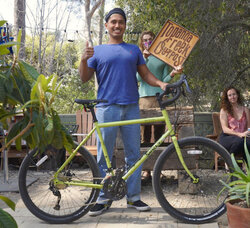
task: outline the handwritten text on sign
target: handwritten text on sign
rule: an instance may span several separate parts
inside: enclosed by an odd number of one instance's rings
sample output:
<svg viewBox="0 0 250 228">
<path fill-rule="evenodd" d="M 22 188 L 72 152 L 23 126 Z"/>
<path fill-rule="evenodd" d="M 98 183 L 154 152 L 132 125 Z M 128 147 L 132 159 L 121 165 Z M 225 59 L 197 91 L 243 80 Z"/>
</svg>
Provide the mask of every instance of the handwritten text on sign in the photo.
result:
<svg viewBox="0 0 250 228">
<path fill-rule="evenodd" d="M 154 40 L 149 49 L 149 52 L 171 66 L 174 67 L 181 65 L 184 63 L 191 51 L 194 46 L 199 39 L 199 37 L 181 26 L 170 20 L 167 20 L 165 24 L 159 33 Z"/>
</svg>

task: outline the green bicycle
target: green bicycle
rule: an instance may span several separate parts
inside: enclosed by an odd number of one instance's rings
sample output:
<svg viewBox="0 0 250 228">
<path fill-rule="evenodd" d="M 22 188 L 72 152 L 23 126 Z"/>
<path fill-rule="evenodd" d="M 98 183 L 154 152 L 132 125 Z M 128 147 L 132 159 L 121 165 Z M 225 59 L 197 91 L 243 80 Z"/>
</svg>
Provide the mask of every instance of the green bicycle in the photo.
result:
<svg viewBox="0 0 250 228">
<path fill-rule="evenodd" d="M 19 172 L 19 188 L 22 199 L 27 208 L 37 217 L 50 223 L 69 223 L 78 219 L 87 213 L 95 203 L 101 189 L 110 200 L 118 200 L 123 198 L 126 193 L 126 181 L 137 168 L 143 164 L 150 156 L 164 141 L 166 137 L 171 136 L 172 142 L 170 145 L 163 149 L 156 162 L 153 171 L 153 179 L 152 183 L 155 194 L 160 204 L 165 211 L 177 219 L 186 223 L 200 224 L 209 222 L 222 215 L 226 210 L 224 202 L 227 195 L 226 193 L 217 199 L 217 195 L 222 188 L 222 186 L 219 180 L 229 181 L 225 175 L 228 170 L 224 167 L 232 167 L 231 159 L 229 153 L 220 145 L 214 141 L 204 137 L 193 136 L 177 140 L 167 112 L 165 107 L 178 99 L 181 93 L 181 86 L 186 81 L 186 77 L 183 73 L 179 81 L 168 85 L 166 89 L 162 94 L 158 94 L 157 97 L 162 113 L 162 117 L 147 118 L 105 123 L 98 123 L 94 110 L 95 105 L 104 101 L 98 100 L 76 100 L 75 102 L 82 105 L 93 113 L 94 127 L 78 145 L 76 142 L 74 151 L 68 153 L 70 154 L 65 161 L 59 162 L 55 157 L 54 151 L 48 148 L 42 155 L 38 154 L 36 149 L 29 152 L 22 163 Z M 165 122 L 168 129 L 142 157 L 131 167 L 125 167 L 113 168 L 101 135 L 100 128 L 107 127 L 158 122 Z M 96 160 L 90 152 L 83 146 L 95 131 L 100 138 L 108 169 L 107 174 L 105 178 L 101 178 Z M 213 159 L 215 153 L 219 153 L 221 168 L 215 172 Z M 169 165 L 175 159 L 177 170 L 170 170 Z M 163 98 L 167 95 L 167 99 Z"/>
</svg>

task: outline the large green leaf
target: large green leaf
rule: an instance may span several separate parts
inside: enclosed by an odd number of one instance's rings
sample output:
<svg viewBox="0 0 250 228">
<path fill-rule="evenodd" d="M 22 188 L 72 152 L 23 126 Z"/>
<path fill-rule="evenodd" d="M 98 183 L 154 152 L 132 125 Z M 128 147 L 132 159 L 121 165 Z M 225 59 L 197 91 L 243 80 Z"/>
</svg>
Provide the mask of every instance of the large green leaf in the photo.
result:
<svg viewBox="0 0 250 228">
<path fill-rule="evenodd" d="M 250 170 L 250 156 L 247 146 L 246 139 L 247 139 L 245 136 L 244 141 L 244 149 L 247 160 L 247 166 Z"/>
<path fill-rule="evenodd" d="M 18 42 L 6 42 L 8 43 L 4 43 L 0 44 L 0 48 L 5 47 L 3 48 L 8 48 L 18 44 Z"/>
<path fill-rule="evenodd" d="M 6 96 L 4 86 L 2 82 L 2 80 L 0 80 L 0 103 L 4 103 Z"/>
<path fill-rule="evenodd" d="M 36 81 L 39 75 L 39 74 L 36 69 L 32 66 L 23 61 L 19 61 L 18 63 L 21 70 L 26 79 L 27 80 L 32 84 Z"/>
<path fill-rule="evenodd" d="M 0 79 L 6 79 L 7 78 L 5 74 L 0 73 Z"/>
<path fill-rule="evenodd" d="M 0 207 L 0 227 L 3 228 L 17 228 L 18 226 L 15 220 L 10 214 L 6 212 L 2 209 Z"/>
<path fill-rule="evenodd" d="M 14 212 L 15 210 L 15 204 L 12 200 L 5 196 L 0 195 L 0 200 L 4 201 Z"/>
<path fill-rule="evenodd" d="M 0 227 L 3 228 L 16 228 L 18 227 L 16 222 L 14 218 L 8 213 L 2 209 L 0 207 Z M 15 210 L 15 203 L 7 197 L 0 195 L 0 200 L 1 200 L 7 204 L 14 212 Z"/>
<path fill-rule="evenodd" d="M 14 79 L 10 77 L 10 73 L 8 72 L 6 75 L 6 80 L 4 82 L 4 86 L 6 90 L 6 91 L 8 94 L 12 94 L 13 89 L 14 87 L 19 87 L 16 85 L 17 86 L 13 85 L 15 84 L 15 80 Z M 16 95 L 15 93 L 14 95 Z"/>
<path fill-rule="evenodd" d="M 18 44 L 16 49 L 16 53 L 15 53 L 17 57 L 20 49 L 21 39 L 22 34 L 22 30 L 21 28 L 18 32 L 17 39 Z"/>
<path fill-rule="evenodd" d="M 4 25 L 7 21 L 5 20 L 0 20 L 0 27 Z"/>
<path fill-rule="evenodd" d="M 17 135 L 23 130 L 23 126 L 22 122 L 24 120 L 22 120 L 20 121 L 19 121 L 13 125 L 8 134 L 7 137 L 6 141 L 7 143 L 13 138 Z M 16 142 L 16 145 L 17 143 L 16 147 L 19 151 L 20 149 L 21 151 L 20 142 L 18 139 Z"/>
<path fill-rule="evenodd" d="M 1 47 L 0 45 L 0 55 L 6 55 L 10 53 L 10 50 L 5 47 Z"/>
<path fill-rule="evenodd" d="M 54 132 L 53 119 L 50 117 L 49 116 L 46 120 L 45 127 L 45 135 L 44 135 L 47 140 L 47 143 L 50 144 L 51 144 L 52 141 L 54 136 Z"/>
<path fill-rule="evenodd" d="M 39 97 L 38 83 L 34 83 L 36 84 L 32 87 L 30 97 L 31 100 L 39 100 L 40 95 Z"/>
<path fill-rule="evenodd" d="M 57 149 L 61 149 L 63 146 L 63 139 L 61 127 L 62 126 L 61 124 L 60 117 L 56 114 L 54 115 L 53 116 L 54 132 L 54 137 L 52 142 L 52 146 L 53 146 Z"/>
<path fill-rule="evenodd" d="M 30 100 L 25 103 L 21 108 L 21 110 L 23 110 L 27 108 L 28 107 L 33 107 L 33 108 L 37 106 L 38 109 L 39 101 L 40 100 L 36 99 L 34 100 Z"/>
</svg>

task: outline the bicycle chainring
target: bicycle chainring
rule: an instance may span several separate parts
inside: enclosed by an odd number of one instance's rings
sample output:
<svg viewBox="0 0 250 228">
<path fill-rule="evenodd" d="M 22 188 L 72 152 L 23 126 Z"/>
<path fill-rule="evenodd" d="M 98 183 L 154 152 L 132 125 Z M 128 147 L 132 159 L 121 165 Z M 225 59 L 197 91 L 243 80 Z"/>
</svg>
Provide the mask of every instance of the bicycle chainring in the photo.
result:
<svg viewBox="0 0 250 228">
<path fill-rule="evenodd" d="M 115 200 L 119 200 L 123 198 L 126 195 L 127 191 L 126 186 L 126 182 L 122 179 L 121 179 L 117 181 L 117 178 L 114 176 L 107 178 L 104 182 L 103 189 L 104 193 L 104 197 L 111 199 L 115 201 Z"/>
<path fill-rule="evenodd" d="M 104 197 L 105 197 L 112 200 L 119 200 L 123 198 L 126 195 L 127 191 L 126 183 L 124 179 L 122 179 L 122 176 L 124 172 L 124 169 L 117 169 L 116 172 L 115 176 L 110 176 L 106 177 L 103 181 L 103 187 Z"/>
</svg>

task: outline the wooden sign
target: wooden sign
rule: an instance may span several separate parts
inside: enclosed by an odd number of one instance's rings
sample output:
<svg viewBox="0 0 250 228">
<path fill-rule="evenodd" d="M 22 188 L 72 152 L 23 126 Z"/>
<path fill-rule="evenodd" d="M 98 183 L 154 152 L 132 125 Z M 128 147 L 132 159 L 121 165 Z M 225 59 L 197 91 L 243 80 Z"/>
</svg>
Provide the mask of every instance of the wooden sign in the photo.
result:
<svg viewBox="0 0 250 228">
<path fill-rule="evenodd" d="M 189 55 L 191 51 L 199 39 L 199 37 L 193 33 L 189 31 L 183 27 L 168 19 L 161 30 L 156 37 L 149 48 L 149 52 L 156 57 L 167 63 L 169 66 L 175 67 L 183 64 Z"/>
</svg>

